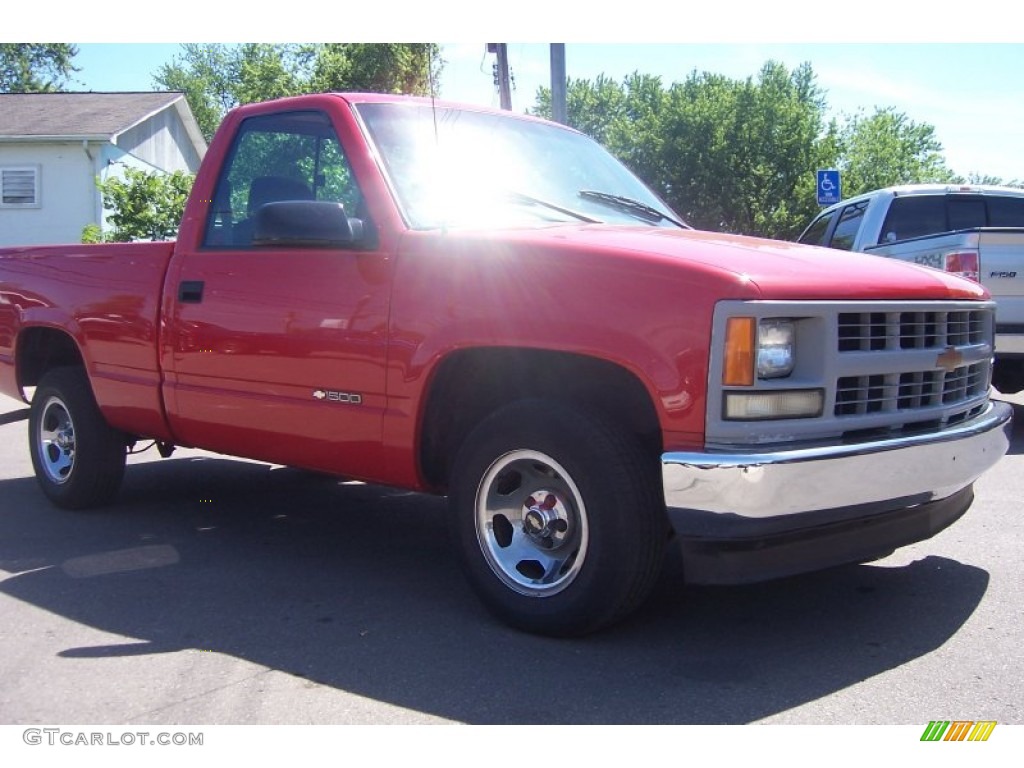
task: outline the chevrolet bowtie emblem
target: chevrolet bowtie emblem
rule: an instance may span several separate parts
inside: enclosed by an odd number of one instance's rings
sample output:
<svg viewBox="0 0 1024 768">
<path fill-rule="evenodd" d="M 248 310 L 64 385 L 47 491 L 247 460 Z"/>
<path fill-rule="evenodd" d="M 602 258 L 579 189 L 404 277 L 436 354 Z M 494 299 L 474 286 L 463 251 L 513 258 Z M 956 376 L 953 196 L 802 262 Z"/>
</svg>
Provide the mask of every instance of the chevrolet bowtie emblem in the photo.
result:
<svg viewBox="0 0 1024 768">
<path fill-rule="evenodd" d="M 950 345 L 940 354 L 936 357 L 936 367 L 942 369 L 948 373 L 952 372 L 963 365 L 963 355 Z"/>
</svg>

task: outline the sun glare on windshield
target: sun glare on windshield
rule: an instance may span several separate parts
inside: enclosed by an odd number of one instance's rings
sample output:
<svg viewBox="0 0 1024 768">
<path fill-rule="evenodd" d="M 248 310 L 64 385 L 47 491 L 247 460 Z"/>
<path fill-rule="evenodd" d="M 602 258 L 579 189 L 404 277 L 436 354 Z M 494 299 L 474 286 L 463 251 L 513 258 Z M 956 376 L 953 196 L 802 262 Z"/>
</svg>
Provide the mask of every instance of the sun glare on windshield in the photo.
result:
<svg viewBox="0 0 1024 768">
<path fill-rule="evenodd" d="M 435 113 L 429 106 L 364 103 L 356 107 L 379 154 L 390 183 L 409 225 L 418 229 L 446 226 L 493 226 L 575 221 L 626 221 L 636 224 L 636 218 L 581 197 L 580 190 L 594 189 L 641 199 L 646 205 L 662 208 L 664 204 L 604 149 L 584 135 L 550 124 L 505 115 L 438 107 Z"/>
</svg>

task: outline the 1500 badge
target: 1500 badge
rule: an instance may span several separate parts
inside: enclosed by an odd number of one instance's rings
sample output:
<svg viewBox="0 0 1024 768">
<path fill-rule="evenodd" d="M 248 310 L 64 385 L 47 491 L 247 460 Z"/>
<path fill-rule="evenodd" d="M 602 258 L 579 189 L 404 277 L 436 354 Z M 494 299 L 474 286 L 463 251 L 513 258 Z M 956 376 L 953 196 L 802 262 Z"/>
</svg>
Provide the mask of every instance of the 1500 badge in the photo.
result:
<svg viewBox="0 0 1024 768">
<path fill-rule="evenodd" d="M 360 394 L 318 389 L 312 393 L 313 397 L 318 400 L 358 405 L 362 403 L 362 398 Z"/>
</svg>

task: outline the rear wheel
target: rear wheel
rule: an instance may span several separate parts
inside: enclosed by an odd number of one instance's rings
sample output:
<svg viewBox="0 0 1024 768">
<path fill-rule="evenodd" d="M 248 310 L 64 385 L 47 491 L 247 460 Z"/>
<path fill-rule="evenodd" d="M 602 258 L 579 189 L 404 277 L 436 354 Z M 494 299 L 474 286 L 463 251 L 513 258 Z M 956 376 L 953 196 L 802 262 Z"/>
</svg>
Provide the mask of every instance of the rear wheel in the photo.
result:
<svg viewBox="0 0 1024 768">
<path fill-rule="evenodd" d="M 473 431 L 459 452 L 452 480 L 450 501 L 464 566 L 471 583 L 487 607 L 505 622 L 527 631 L 556 636 L 579 635 L 594 631 L 627 615 L 647 597 L 660 571 L 667 529 L 657 468 L 632 439 L 598 418 L 555 403 L 523 400 L 494 413 Z"/>
<path fill-rule="evenodd" d="M 57 368 L 44 375 L 33 397 L 29 421 L 29 437 L 31 456 L 36 477 L 45 495 L 57 506 L 68 509 L 81 509 L 100 505 L 110 500 L 119 488 L 125 467 L 126 441 L 124 434 L 111 428 L 105 421 L 94 400 L 88 378 L 80 368 Z"/>
</svg>

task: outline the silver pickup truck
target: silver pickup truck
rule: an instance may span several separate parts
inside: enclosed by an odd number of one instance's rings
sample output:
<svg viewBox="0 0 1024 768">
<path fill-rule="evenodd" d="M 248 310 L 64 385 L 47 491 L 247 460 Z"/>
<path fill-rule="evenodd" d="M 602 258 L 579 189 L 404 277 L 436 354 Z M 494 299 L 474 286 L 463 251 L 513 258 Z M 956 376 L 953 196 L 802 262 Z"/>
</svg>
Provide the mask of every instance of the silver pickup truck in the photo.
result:
<svg viewBox="0 0 1024 768">
<path fill-rule="evenodd" d="M 877 190 L 844 201 L 823 210 L 798 238 L 799 242 L 861 252 L 908 261 L 969 277 L 984 284 L 997 304 L 993 384 L 1002 392 L 1016 392 L 1024 388 L 1024 189 L 990 186 L 908 185 Z"/>
</svg>

